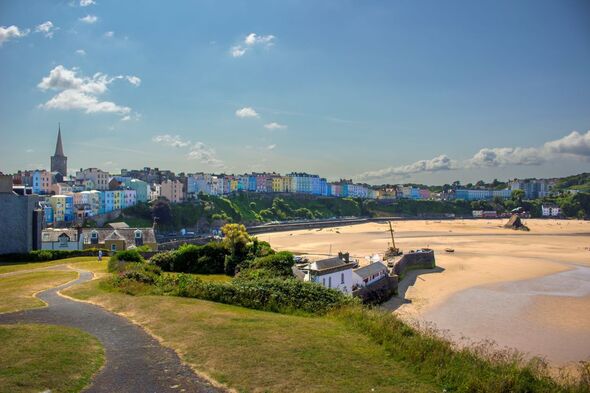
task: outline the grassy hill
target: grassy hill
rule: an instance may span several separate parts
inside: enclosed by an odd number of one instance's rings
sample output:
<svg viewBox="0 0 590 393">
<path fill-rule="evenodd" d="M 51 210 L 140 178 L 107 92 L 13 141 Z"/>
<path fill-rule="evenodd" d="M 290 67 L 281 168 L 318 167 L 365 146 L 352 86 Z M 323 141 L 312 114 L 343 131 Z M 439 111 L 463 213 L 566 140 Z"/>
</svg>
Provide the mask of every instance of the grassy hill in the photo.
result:
<svg viewBox="0 0 590 393">
<path fill-rule="evenodd" d="M 555 186 L 557 190 L 578 190 L 578 191 L 590 193 L 590 173 L 584 173 L 575 175 L 562 178 L 558 180 Z"/>
</svg>

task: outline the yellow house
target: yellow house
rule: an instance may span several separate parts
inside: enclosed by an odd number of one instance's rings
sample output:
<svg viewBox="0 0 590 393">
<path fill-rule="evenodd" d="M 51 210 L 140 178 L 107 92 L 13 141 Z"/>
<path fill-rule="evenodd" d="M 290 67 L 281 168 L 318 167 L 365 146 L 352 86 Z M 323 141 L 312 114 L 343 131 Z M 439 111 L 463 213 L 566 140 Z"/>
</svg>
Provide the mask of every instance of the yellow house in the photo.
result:
<svg viewBox="0 0 590 393">
<path fill-rule="evenodd" d="M 282 193 L 287 192 L 291 192 L 292 187 L 291 186 L 291 179 L 290 177 L 282 176 L 272 177 L 272 188 L 273 192 L 280 192 Z"/>
</svg>

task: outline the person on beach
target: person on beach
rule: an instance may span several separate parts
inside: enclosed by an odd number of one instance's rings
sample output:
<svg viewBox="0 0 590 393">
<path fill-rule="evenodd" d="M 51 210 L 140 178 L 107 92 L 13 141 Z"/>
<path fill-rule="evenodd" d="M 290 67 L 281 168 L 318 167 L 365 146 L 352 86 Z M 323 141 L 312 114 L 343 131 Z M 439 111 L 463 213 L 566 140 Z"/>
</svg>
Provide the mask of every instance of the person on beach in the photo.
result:
<svg viewBox="0 0 590 393">
<path fill-rule="evenodd" d="M 102 250 L 99 250 L 98 253 L 98 261 L 101 262 L 102 260 L 102 254 L 103 256 Z"/>
</svg>

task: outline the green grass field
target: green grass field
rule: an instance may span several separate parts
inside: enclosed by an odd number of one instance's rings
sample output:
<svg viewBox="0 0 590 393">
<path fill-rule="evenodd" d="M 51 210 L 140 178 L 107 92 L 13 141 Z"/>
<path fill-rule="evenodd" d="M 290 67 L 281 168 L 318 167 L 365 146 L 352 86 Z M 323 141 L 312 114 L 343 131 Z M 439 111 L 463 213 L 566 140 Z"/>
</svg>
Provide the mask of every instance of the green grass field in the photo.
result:
<svg viewBox="0 0 590 393">
<path fill-rule="evenodd" d="M 78 392 L 88 385 L 93 374 L 98 371 L 104 363 L 104 349 L 95 338 L 79 330 L 63 326 L 28 324 L 17 324 L 15 325 L 0 325 L 0 393 L 43 392 L 61 393 Z"/>
<path fill-rule="evenodd" d="M 95 302 L 110 310 L 125 314 L 164 340 L 164 344 L 178 351 L 184 359 L 198 370 L 240 391 L 339 392 L 378 392 L 439 392 L 443 389 L 411 372 L 409 365 L 392 359 L 381 346 L 366 336 L 335 319 L 286 315 L 259 311 L 194 299 L 160 296 L 131 296 L 105 290 L 99 279 L 63 291 L 66 295 Z"/>
<path fill-rule="evenodd" d="M 127 316 L 163 340 L 164 344 L 176 350 L 183 359 L 199 371 L 239 391 L 342 392 L 478 392 L 501 393 L 509 392 L 590 393 L 590 365 L 582 374 L 582 380 L 571 380 L 562 386 L 549 377 L 550 372 L 543 363 L 535 360 L 528 362 L 512 351 L 499 352 L 490 346 L 456 350 L 452 344 L 431 333 L 418 332 L 389 313 L 355 306 L 321 317 L 298 316 L 265 312 L 189 298 L 146 295 L 150 290 L 139 288 L 136 292 L 144 296 L 130 296 L 117 291 L 104 280 L 95 280 L 64 291 L 67 295 L 97 303 L 110 310 Z"/>
<path fill-rule="evenodd" d="M 0 262 L 0 274 L 12 272 L 25 270 L 42 268 L 65 264 L 72 264 L 80 262 L 96 261 L 98 257 L 75 257 L 71 258 L 49 261 L 45 262 Z"/>
<path fill-rule="evenodd" d="M 0 277 L 0 313 L 16 311 L 31 308 L 43 307 L 46 304 L 32 295 L 36 292 L 63 284 L 77 278 L 78 274 L 73 271 L 38 271 L 8 276 L 4 277 Z"/>
</svg>

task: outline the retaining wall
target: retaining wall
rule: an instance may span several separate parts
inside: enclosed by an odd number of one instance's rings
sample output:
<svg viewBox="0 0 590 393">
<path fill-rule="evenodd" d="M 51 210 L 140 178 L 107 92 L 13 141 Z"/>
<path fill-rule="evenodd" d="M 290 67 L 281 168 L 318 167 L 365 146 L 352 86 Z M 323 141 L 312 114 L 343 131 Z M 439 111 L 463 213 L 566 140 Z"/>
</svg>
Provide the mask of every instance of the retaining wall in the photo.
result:
<svg viewBox="0 0 590 393">
<path fill-rule="evenodd" d="M 406 254 L 398 261 L 394 264 L 393 272 L 400 277 L 400 281 L 404 277 L 407 271 L 418 269 L 432 269 L 436 266 L 435 261 L 434 251 L 431 250 L 427 252 L 419 252 Z"/>
<path fill-rule="evenodd" d="M 397 294 L 398 288 L 398 276 L 396 275 L 385 277 L 371 284 L 353 291 L 353 297 L 359 297 L 364 303 L 375 304 L 379 304 L 389 300 L 392 296 Z"/>
</svg>

